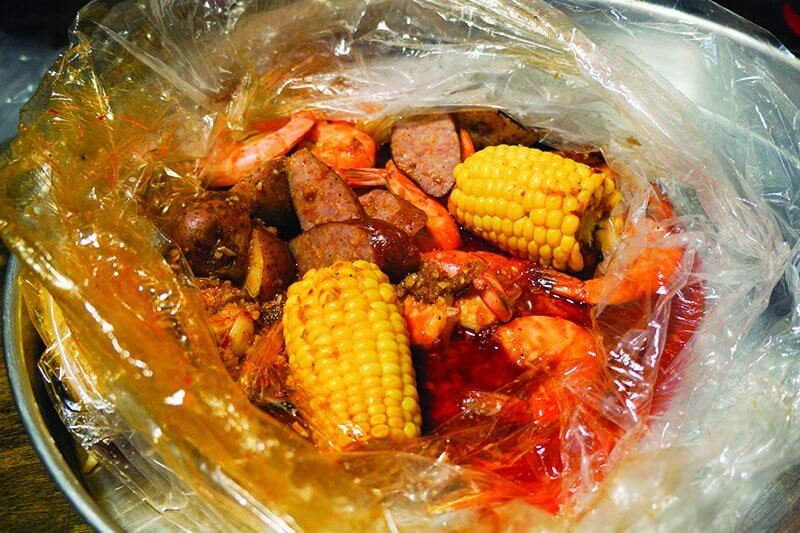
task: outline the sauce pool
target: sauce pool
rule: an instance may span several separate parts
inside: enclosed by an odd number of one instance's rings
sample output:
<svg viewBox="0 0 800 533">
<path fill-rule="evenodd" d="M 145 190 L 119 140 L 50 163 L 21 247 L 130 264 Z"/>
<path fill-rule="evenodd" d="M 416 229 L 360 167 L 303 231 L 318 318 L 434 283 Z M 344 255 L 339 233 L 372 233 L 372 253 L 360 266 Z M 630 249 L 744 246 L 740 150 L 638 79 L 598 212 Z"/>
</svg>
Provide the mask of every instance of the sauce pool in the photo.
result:
<svg viewBox="0 0 800 533">
<path fill-rule="evenodd" d="M 423 433 L 446 437 L 451 432 L 484 424 L 489 427 L 494 421 L 476 419 L 472 416 L 462 416 L 470 399 L 477 393 L 491 393 L 507 386 L 522 376 L 527 370 L 515 364 L 492 338 L 493 328 L 477 334 L 459 328 L 450 343 L 427 351 L 415 350 L 414 359 L 423 413 Z M 532 432 L 522 422 L 510 428 L 501 447 L 487 446 L 462 464 L 496 474 L 524 491 L 528 501 L 550 512 L 557 512 L 566 492 L 571 491 L 562 478 L 565 471 L 562 462 L 562 437 L 563 428 L 559 424 Z M 652 402 L 646 406 L 646 414 L 665 410 L 674 389 L 681 381 L 683 363 L 678 356 L 692 339 L 702 319 L 704 308 L 704 292 L 702 284 L 696 283 L 678 290 L 671 302 L 670 320 L 653 387 Z M 515 316 L 538 315 L 560 317 L 591 329 L 593 324 L 589 306 L 548 294 L 538 283 L 538 272 L 532 267 L 518 280 L 523 290 L 515 308 Z M 602 433 L 598 436 L 608 455 L 623 430 L 599 415 L 594 429 Z M 624 331 L 627 324 L 616 323 L 614 327 Z M 597 464 L 597 475 L 601 475 L 602 464 Z M 547 376 L 535 376 L 536 381 Z"/>
</svg>

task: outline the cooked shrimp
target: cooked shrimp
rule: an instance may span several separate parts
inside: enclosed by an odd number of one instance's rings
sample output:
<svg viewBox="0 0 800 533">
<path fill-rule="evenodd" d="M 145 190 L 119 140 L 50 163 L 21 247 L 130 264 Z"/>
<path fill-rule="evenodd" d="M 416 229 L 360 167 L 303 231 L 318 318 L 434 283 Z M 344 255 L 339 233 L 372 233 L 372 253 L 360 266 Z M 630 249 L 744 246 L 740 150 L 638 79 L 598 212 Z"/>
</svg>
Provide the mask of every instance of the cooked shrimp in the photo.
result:
<svg viewBox="0 0 800 533">
<path fill-rule="evenodd" d="M 485 257 L 494 255 L 499 263 L 504 258 L 495 254 L 485 253 L 481 254 L 466 252 L 458 250 L 443 250 L 423 254 L 423 264 L 433 264 L 452 279 L 467 276 L 488 308 L 503 322 L 510 320 L 513 313 L 512 304 L 510 296 Z"/>
<path fill-rule="evenodd" d="M 467 130 L 463 128 L 459 130 L 459 137 L 461 149 L 461 157 L 462 161 L 465 160 L 476 152 L 476 150 L 470 134 Z"/>
<path fill-rule="evenodd" d="M 206 170 L 210 187 L 226 187 L 234 185 L 262 162 L 287 154 L 291 149 L 301 141 L 316 123 L 315 119 L 307 114 L 299 114 L 294 116 L 282 127 L 274 131 L 256 134 L 242 141 L 236 142 L 225 149 L 207 166 Z"/>
<path fill-rule="evenodd" d="M 670 282 L 678 271 L 683 255 L 683 248 L 646 248 L 626 267 L 622 276 L 606 275 L 584 281 L 563 273 L 553 272 L 546 276 L 543 283 L 550 286 L 551 292 L 574 300 L 596 306 L 602 302 L 608 305 L 618 305 L 666 291 Z M 641 225 L 646 229 L 648 242 L 654 242 L 664 235 L 665 231 L 656 220 L 665 220 L 675 216 L 675 211 L 669 201 L 659 195 L 656 200 L 650 202 L 648 206 L 648 216 Z M 598 232 L 604 254 L 612 251 L 619 238 L 613 231 L 607 232 Z M 597 166 L 605 173 L 613 174 L 613 170 L 604 163 Z M 635 233 L 636 228 L 630 227 L 626 230 L 631 234 Z"/>
<path fill-rule="evenodd" d="M 491 325 L 510 320 L 513 314 L 514 301 L 520 294 L 506 276 L 514 267 L 503 263 L 504 258 L 495 254 L 466 252 L 458 250 L 443 250 L 422 254 L 423 261 L 419 272 L 408 276 L 401 285 L 408 294 L 404 300 L 404 311 L 413 345 L 432 346 L 449 339 L 456 324 L 473 331 L 479 331 Z"/>
<path fill-rule="evenodd" d="M 473 294 L 457 298 L 454 303 L 456 309 L 458 325 L 473 332 L 479 332 L 499 322 L 498 316 L 484 301 L 485 296 L 478 294 Z"/>
<path fill-rule="evenodd" d="M 288 124 L 291 119 L 288 117 L 281 117 L 279 118 L 262 120 L 251 124 L 250 129 L 252 132 L 267 133 L 276 131 Z"/>
<path fill-rule="evenodd" d="M 372 168 L 354 169 L 341 169 L 340 174 L 351 186 L 358 187 L 385 186 L 393 193 L 409 202 L 427 214 L 426 228 L 439 248 L 445 250 L 460 248 L 461 238 L 459 228 L 445 206 L 439 203 L 425 193 L 411 180 L 407 177 L 390 161 L 385 169 Z"/>
<path fill-rule="evenodd" d="M 257 405 L 266 406 L 273 402 L 287 399 L 285 384 L 288 376 L 288 364 L 286 359 L 282 323 L 280 320 L 265 328 L 258 336 L 253 344 L 247 351 L 238 381 L 250 400 Z"/>
<path fill-rule="evenodd" d="M 537 424 L 546 425 L 557 420 L 563 407 L 563 395 L 567 390 L 580 397 L 585 397 L 596 385 L 605 363 L 605 359 L 594 336 L 590 332 L 574 323 L 561 318 L 542 316 L 524 316 L 496 328 L 495 339 L 518 365 L 529 367 L 535 371 L 546 372 L 546 377 L 527 400 L 528 410 L 533 416 Z"/>
<path fill-rule="evenodd" d="M 617 305 L 656 294 L 663 294 L 678 270 L 684 251 L 679 248 L 648 248 L 641 253 L 626 269 L 621 278 L 611 275 L 607 275 L 584 281 L 568 275 L 554 272 L 549 278 L 552 283 L 551 292 L 578 301 L 594 305 L 604 302 L 609 305 Z"/>
<path fill-rule="evenodd" d="M 407 323 L 411 343 L 416 346 L 429 347 L 438 344 L 441 340 L 449 338 L 452 334 L 458 321 L 458 310 L 450 305 L 444 297 L 438 297 L 434 303 L 423 302 L 412 296 L 407 296 L 403 302 L 403 313 Z"/>
<path fill-rule="evenodd" d="M 316 156 L 330 166 L 336 169 L 360 168 L 373 167 L 375 163 L 377 147 L 371 136 L 348 123 L 339 121 L 319 121 L 306 137 L 301 146 L 307 148 Z"/>
</svg>

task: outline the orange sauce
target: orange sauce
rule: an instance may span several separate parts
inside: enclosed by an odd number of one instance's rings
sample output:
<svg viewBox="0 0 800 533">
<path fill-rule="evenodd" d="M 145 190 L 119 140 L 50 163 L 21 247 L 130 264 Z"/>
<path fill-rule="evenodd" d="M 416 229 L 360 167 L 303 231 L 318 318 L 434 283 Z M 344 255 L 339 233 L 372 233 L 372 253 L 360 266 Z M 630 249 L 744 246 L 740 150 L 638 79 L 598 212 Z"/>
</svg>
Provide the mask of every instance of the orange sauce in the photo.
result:
<svg viewBox="0 0 800 533">
<path fill-rule="evenodd" d="M 502 408 L 516 411 L 483 418 L 467 413 L 468 403 L 478 394 L 496 392 L 522 377 L 526 370 L 514 364 L 492 337 L 491 329 L 478 334 L 459 329 L 449 343 L 426 352 L 415 351 L 415 362 L 424 417 L 423 432 L 446 439 L 455 462 L 498 475 L 524 492 L 526 500 L 550 512 L 556 512 L 574 485 L 564 461 L 569 461 L 570 453 L 562 448 L 573 436 L 562 434 L 569 424 L 552 424 L 547 427 L 536 427 L 523 402 L 516 402 Z M 702 320 L 704 309 L 704 290 L 702 284 L 696 283 L 680 289 L 672 299 L 669 325 L 653 383 L 645 388 L 652 391 L 652 399 L 643 403 L 637 415 L 652 415 L 664 410 L 683 375 L 683 361 L 679 355 L 691 341 Z M 516 306 L 516 315 L 548 315 L 566 319 L 588 328 L 594 326 L 589 306 L 551 295 L 538 285 L 537 271 L 532 267 L 518 280 L 524 291 Z M 591 465 L 598 480 L 607 466 L 605 461 L 624 430 L 600 414 L 583 415 L 594 434 L 591 441 L 592 455 L 601 458 Z M 629 313 L 620 313 L 611 328 L 618 331 L 641 327 L 643 321 L 642 312 L 650 305 L 646 301 Z M 473 443 L 462 432 L 482 427 L 491 428 L 491 441 Z M 513 395 L 523 399 L 545 376 L 525 376 L 519 381 L 527 383 Z M 487 250 L 488 246 L 467 237 L 464 250 Z M 609 395 L 614 395 L 613 385 L 610 380 L 607 386 Z M 508 498 L 498 492 L 497 500 Z"/>
</svg>

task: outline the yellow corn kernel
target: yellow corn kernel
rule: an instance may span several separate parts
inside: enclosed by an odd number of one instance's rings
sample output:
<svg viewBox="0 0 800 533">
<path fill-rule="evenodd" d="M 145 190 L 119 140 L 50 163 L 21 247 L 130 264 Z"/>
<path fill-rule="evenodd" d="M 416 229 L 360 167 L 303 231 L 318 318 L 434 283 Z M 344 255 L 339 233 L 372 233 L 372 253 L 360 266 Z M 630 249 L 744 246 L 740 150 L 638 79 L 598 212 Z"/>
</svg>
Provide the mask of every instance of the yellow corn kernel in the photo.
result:
<svg viewBox="0 0 800 533">
<path fill-rule="evenodd" d="M 530 216 L 533 223 L 536 227 L 542 227 L 546 225 L 547 217 L 548 213 L 545 208 L 538 208 L 531 211 Z"/>
<path fill-rule="evenodd" d="M 552 153 L 520 146 L 499 146 L 481 149 L 455 168 L 456 183 L 448 206 L 460 224 L 509 253 L 563 270 L 576 271 L 582 270 L 588 258 L 583 255 L 606 250 L 613 240 L 615 225 L 608 222 L 611 211 L 622 200 L 613 175 Z"/>
<path fill-rule="evenodd" d="M 546 228 L 542 227 L 536 227 L 534 231 L 533 236 L 535 241 L 539 246 L 543 246 L 547 241 L 546 236 L 547 238 L 547 232 Z"/>
<path fill-rule="evenodd" d="M 558 210 L 561 209 L 562 200 L 561 196 L 554 194 L 549 195 L 545 204 L 545 209 L 548 211 Z M 552 190 L 557 190 L 558 184 L 554 179 L 553 188 Z"/>
<path fill-rule="evenodd" d="M 314 431 L 315 442 L 324 447 L 342 449 L 389 437 L 402 440 L 416 437 L 420 435 L 421 414 L 406 324 L 399 307 L 393 287 L 377 266 L 365 261 L 346 262 L 341 260 L 329 267 L 308 271 L 303 279 L 290 286 L 282 318 L 292 381 L 298 390 L 297 403 Z"/>
<path fill-rule="evenodd" d="M 512 228 L 512 233 L 517 237 L 523 237 L 526 219 L 524 218 L 520 218 L 514 222 Z"/>
<path fill-rule="evenodd" d="M 560 228 L 562 222 L 564 218 L 564 214 L 559 210 L 554 210 L 548 212 L 546 219 L 546 227 L 553 229 Z"/>
<path fill-rule="evenodd" d="M 547 229 L 546 242 L 550 247 L 555 247 L 559 245 L 562 239 L 562 234 L 559 230 L 555 229 Z"/>
<path fill-rule="evenodd" d="M 564 235 L 561 239 L 560 246 L 563 250 L 569 254 L 572 250 L 576 244 L 576 239 L 572 236 L 568 235 Z"/>
<path fill-rule="evenodd" d="M 556 246 L 553 250 L 553 255 L 554 263 L 566 264 L 569 258 L 569 253 L 563 250 L 560 246 Z"/>
<path fill-rule="evenodd" d="M 570 214 L 578 210 L 579 206 L 578 199 L 574 196 L 567 196 L 562 203 L 562 209 L 566 215 Z"/>
</svg>

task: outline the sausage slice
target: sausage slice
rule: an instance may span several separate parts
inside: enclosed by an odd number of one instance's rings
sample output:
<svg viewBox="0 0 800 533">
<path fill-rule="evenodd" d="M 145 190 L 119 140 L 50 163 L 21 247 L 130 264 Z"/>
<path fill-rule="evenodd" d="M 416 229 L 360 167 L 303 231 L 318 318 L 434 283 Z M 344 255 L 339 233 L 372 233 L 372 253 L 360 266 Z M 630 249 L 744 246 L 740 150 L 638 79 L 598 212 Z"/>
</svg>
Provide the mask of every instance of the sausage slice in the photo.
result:
<svg viewBox="0 0 800 533">
<path fill-rule="evenodd" d="M 398 168 L 408 175 L 428 194 L 435 197 L 441 197 L 448 193 L 454 184 L 453 170 L 461 160 L 461 149 L 454 121 L 449 114 L 432 114 L 411 117 L 398 122 L 393 128 L 391 136 L 392 158 Z"/>
<path fill-rule="evenodd" d="M 289 185 L 292 201 L 301 226 L 304 231 L 320 224 L 367 217 L 365 212 L 351 188 L 339 177 L 333 169 L 321 161 L 305 148 L 288 157 Z"/>
<path fill-rule="evenodd" d="M 496 110 L 477 110 L 456 113 L 455 117 L 459 127 L 468 131 L 477 150 L 490 146 L 505 144 L 512 145 L 523 145 L 528 146 L 534 144 L 540 140 L 541 136 L 537 131 L 526 128 L 503 113 Z"/>
<path fill-rule="evenodd" d="M 425 225 L 427 221 L 427 216 L 425 212 L 391 192 L 383 189 L 375 189 L 359 197 L 361 203 L 369 217 L 388 222 L 412 236 L 416 235 Z"/>
<path fill-rule="evenodd" d="M 322 224 L 301 234 L 290 242 L 289 247 L 294 256 L 301 275 L 312 269 L 328 266 L 338 260 L 364 260 L 374 262 L 393 280 L 398 280 L 410 272 L 416 270 L 420 263 L 420 253 L 413 241 L 406 233 L 383 221 L 372 219 L 362 219 Z"/>
</svg>

